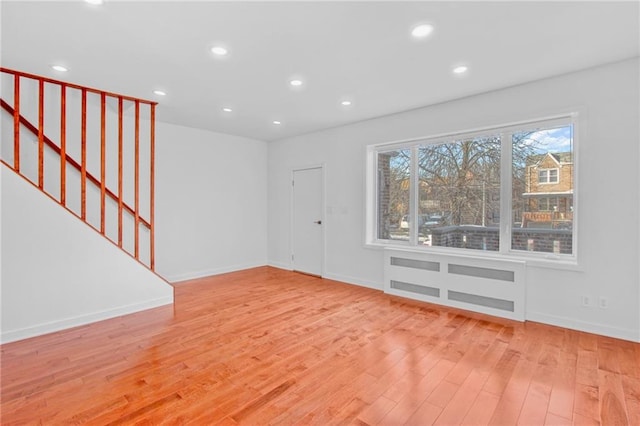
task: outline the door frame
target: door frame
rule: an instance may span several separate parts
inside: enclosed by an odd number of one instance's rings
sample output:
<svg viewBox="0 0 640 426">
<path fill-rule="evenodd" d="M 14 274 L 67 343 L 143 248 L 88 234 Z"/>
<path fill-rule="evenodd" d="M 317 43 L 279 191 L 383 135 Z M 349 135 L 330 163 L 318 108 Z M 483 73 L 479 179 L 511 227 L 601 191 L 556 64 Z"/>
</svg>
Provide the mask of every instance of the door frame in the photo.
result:
<svg viewBox="0 0 640 426">
<path fill-rule="evenodd" d="M 295 235 L 294 216 L 294 207 L 295 203 L 294 196 L 295 196 L 294 189 L 295 172 L 314 169 L 320 169 L 321 177 L 321 189 L 320 194 L 321 198 L 320 202 L 321 206 L 321 216 L 320 220 L 322 221 L 321 236 L 321 242 L 322 246 L 321 251 L 321 271 L 320 276 L 324 278 L 326 271 L 326 266 L 325 262 L 326 256 L 326 208 L 325 204 L 326 196 L 326 184 L 325 163 L 320 163 L 303 166 L 293 167 L 290 172 L 290 232 L 289 259 L 290 269 L 294 271 L 295 261 L 293 260 L 294 252 L 294 239 Z"/>
</svg>

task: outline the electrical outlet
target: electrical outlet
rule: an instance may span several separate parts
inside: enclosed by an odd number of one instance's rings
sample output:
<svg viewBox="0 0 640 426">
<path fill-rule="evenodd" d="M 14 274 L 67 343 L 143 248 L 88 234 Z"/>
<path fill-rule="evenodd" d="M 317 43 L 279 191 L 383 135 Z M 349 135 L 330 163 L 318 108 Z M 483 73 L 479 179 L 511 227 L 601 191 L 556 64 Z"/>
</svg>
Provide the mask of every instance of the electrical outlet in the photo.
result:
<svg viewBox="0 0 640 426">
<path fill-rule="evenodd" d="M 584 295 L 582 297 L 582 306 L 588 307 L 592 306 L 592 304 L 591 297 Z"/>
<path fill-rule="evenodd" d="M 604 297 L 600 297 L 598 300 L 598 306 L 603 309 L 607 309 L 608 307 L 608 299 Z"/>
</svg>

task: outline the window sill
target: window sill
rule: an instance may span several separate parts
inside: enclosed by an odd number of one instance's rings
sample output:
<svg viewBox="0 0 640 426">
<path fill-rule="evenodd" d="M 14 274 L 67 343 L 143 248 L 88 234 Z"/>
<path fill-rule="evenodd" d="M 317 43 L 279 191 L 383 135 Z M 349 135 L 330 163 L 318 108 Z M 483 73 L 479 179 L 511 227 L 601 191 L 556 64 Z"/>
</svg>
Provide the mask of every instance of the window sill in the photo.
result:
<svg viewBox="0 0 640 426">
<path fill-rule="evenodd" d="M 404 244 L 397 242 L 387 242 L 377 241 L 365 243 L 365 248 L 377 250 L 384 249 L 395 249 L 415 252 L 418 253 L 431 253 L 439 255 L 466 256 L 477 258 L 514 260 L 526 262 L 527 266 L 541 268 L 582 272 L 583 269 L 575 258 L 570 258 L 566 256 L 560 256 L 549 253 L 541 253 L 527 254 L 515 252 L 502 253 L 468 249 L 459 249 L 443 247 L 423 247 L 410 245 L 408 242 Z"/>
</svg>

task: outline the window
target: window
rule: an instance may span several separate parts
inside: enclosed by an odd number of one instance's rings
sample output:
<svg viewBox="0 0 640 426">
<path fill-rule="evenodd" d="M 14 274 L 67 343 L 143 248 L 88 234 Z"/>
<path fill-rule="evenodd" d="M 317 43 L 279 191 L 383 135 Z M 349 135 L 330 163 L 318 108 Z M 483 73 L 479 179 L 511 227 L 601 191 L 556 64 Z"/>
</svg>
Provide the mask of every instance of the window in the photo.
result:
<svg viewBox="0 0 640 426">
<path fill-rule="evenodd" d="M 409 233 L 410 175 L 410 166 L 411 154 L 409 149 L 396 150 L 379 152 L 377 160 L 378 182 L 377 212 L 378 210 L 377 238 L 381 240 L 399 240 L 408 241 Z"/>
<path fill-rule="evenodd" d="M 574 198 L 574 117 L 573 116 L 446 137 L 429 138 L 390 145 L 378 145 L 368 147 L 369 156 L 367 228 L 367 243 L 422 247 L 426 249 L 443 248 L 519 254 L 551 253 L 562 259 L 575 257 L 574 230 L 575 209 Z"/>
<path fill-rule="evenodd" d="M 558 169 L 543 169 L 538 171 L 538 183 L 542 184 L 549 183 L 558 183 Z"/>
<path fill-rule="evenodd" d="M 538 203 L 537 209 L 540 211 L 553 211 L 557 209 L 558 201 L 557 203 L 557 198 L 542 197 L 537 200 L 537 205 Z"/>
<path fill-rule="evenodd" d="M 500 135 L 491 135 L 417 146 L 418 156 L 417 162 L 418 172 L 418 212 L 421 219 L 418 223 L 418 242 L 424 245 L 489 250 L 498 250 L 498 234 L 500 203 L 500 168 L 501 148 Z M 486 232 L 480 232 L 479 227 L 486 228 Z M 451 227 L 456 227 L 454 232 Z"/>
<path fill-rule="evenodd" d="M 511 250 L 518 251 L 541 252 L 568 255 L 573 255 L 573 234 L 574 212 L 573 204 L 574 190 L 574 180 L 573 125 L 565 125 L 542 128 L 533 127 L 512 133 L 512 173 L 513 201 Z M 537 182 L 533 179 L 537 175 Z"/>
</svg>

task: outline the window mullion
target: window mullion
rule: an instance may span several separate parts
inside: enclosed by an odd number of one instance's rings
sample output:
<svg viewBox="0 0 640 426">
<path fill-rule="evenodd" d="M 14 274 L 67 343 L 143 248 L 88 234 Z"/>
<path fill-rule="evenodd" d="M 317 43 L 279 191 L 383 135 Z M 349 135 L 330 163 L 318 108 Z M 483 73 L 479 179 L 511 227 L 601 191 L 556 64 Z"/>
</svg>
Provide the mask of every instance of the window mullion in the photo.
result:
<svg viewBox="0 0 640 426">
<path fill-rule="evenodd" d="M 411 219 L 409 227 L 410 234 L 409 243 L 414 246 L 418 244 L 418 239 L 419 217 L 418 213 L 419 209 L 418 192 L 419 185 L 418 178 L 418 146 L 415 145 L 411 147 L 410 180 L 410 215 Z"/>
<path fill-rule="evenodd" d="M 500 238 L 499 253 L 506 253 L 510 251 L 511 247 L 512 197 L 512 131 L 501 132 L 501 157 L 500 180 Z"/>
</svg>

